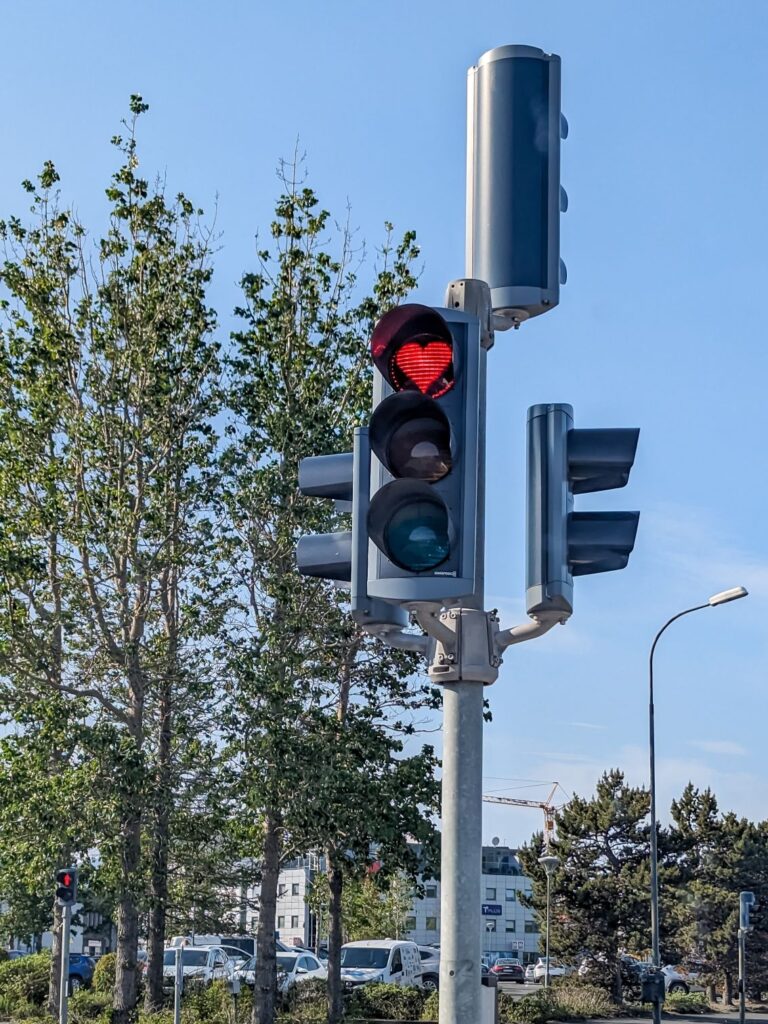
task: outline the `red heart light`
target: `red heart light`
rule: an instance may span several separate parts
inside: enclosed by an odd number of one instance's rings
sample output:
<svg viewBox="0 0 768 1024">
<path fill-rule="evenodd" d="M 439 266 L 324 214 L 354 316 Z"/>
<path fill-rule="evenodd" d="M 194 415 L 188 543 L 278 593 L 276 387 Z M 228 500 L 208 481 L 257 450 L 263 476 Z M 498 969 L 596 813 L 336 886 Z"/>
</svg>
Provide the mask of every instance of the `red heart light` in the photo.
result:
<svg viewBox="0 0 768 1024">
<path fill-rule="evenodd" d="M 453 357 L 452 345 L 446 341 L 435 339 L 424 342 L 410 341 L 397 348 L 391 363 L 393 384 L 400 390 L 413 385 L 422 393 L 431 397 L 438 397 L 448 391 L 454 384 L 452 365 Z"/>
</svg>

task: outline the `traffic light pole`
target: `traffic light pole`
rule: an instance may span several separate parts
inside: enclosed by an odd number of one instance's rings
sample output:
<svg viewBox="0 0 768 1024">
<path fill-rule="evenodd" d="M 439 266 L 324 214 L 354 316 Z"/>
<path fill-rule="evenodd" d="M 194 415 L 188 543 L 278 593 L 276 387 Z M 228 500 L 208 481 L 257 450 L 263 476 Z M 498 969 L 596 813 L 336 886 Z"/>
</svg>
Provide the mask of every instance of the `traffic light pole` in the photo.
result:
<svg viewBox="0 0 768 1024">
<path fill-rule="evenodd" d="M 739 1018 L 740 1024 L 745 1024 L 746 1002 L 746 952 L 745 948 L 746 932 L 745 928 L 739 928 L 738 935 L 739 993 Z"/>
<path fill-rule="evenodd" d="M 67 1024 L 68 1018 L 69 978 L 70 948 L 70 940 L 72 908 L 70 904 L 62 905 L 61 924 L 62 931 L 61 940 L 60 981 L 59 1004 L 59 1024 Z"/>
</svg>

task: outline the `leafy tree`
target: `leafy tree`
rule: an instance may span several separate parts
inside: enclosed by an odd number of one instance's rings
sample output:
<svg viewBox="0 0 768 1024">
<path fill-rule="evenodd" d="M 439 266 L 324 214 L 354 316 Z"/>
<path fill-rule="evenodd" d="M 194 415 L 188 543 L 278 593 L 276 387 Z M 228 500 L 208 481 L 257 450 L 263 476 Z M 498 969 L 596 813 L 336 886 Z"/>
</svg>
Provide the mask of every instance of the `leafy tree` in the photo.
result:
<svg viewBox="0 0 768 1024">
<path fill-rule="evenodd" d="M 552 879 L 552 901 L 550 944 L 552 955 L 574 958 L 587 952 L 604 964 L 611 979 L 615 996 L 621 998 L 620 953 L 645 948 L 649 945 L 649 831 L 648 826 L 649 796 L 645 789 L 627 786 L 620 770 L 613 770 L 602 775 L 591 800 L 574 796 L 557 815 L 557 839 L 551 849 L 562 861 Z M 544 930 L 546 899 L 546 875 L 538 860 L 544 851 L 541 834 L 519 852 L 525 874 L 532 879 L 531 905 L 536 909 L 542 934 Z M 660 836 L 660 850 L 665 850 L 663 832 Z"/>
<path fill-rule="evenodd" d="M 371 296 L 358 297 L 349 232 L 343 232 L 339 256 L 328 251 L 325 240 L 330 221 L 313 192 L 298 182 L 295 167 L 283 175 L 284 187 L 271 230 L 273 248 L 259 249 L 259 270 L 243 277 L 244 304 L 237 310 L 243 328 L 234 335 L 230 367 L 228 446 L 223 458 L 222 517 L 231 526 L 223 541 L 221 567 L 241 614 L 232 620 L 228 672 L 231 700 L 226 722 L 244 819 L 243 858 L 260 864 L 258 955 L 254 1001 L 254 1024 L 270 1024 L 274 1014 L 275 973 L 274 932 L 278 876 L 282 858 L 314 847 L 329 848 L 333 872 L 338 847 L 326 847 L 331 833 L 349 848 L 360 847 L 360 832 L 348 833 L 333 777 L 349 758 L 361 769 L 372 763 L 371 742 L 378 747 L 382 774 L 397 772 L 395 746 L 379 737 L 389 710 L 405 701 L 412 662 L 383 656 L 375 641 L 351 627 L 340 594 L 322 582 L 300 579 L 295 568 L 295 545 L 299 534 L 334 528 L 334 510 L 298 495 L 298 464 L 304 456 L 350 450 L 352 429 L 370 403 L 370 360 L 365 342 L 379 313 L 401 299 L 415 283 L 409 267 L 417 252 L 411 233 L 394 250 L 388 241 Z M 360 785 L 346 795 L 360 813 Z"/>
<path fill-rule="evenodd" d="M 668 908 L 675 922 L 677 943 L 683 958 L 705 963 L 705 975 L 713 985 L 720 979 L 725 1002 L 732 1002 L 738 970 L 739 891 L 768 892 L 768 830 L 765 823 L 756 824 L 730 813 L 720 814 L 715 796 L 708 788 L 701 792 L 689 783 L 679 800 L 673 802 L 671 836 L 677 847 L 682 882 Z M 753 915 L 755 926 L 749 937 L 751 971 L 749 981 L 758 992 L 768 987 L 768 913 L 761 908 Z"/>
<path fill-rule="evenodd" d="M 201 614 L 196 583 L 207 556 L 211 525 L 205 514 L 209 464 L 216 440 L 210 424 L 217 408 L 218 349 L 211 337 L 215 319 L 204 298 L 210 275 L 210 238 L 199 225 L 199 213 L 182 194 L 168 200 L 160 182 L 153 186 L 139 174 L 135 122 L 148 107 L 134 95 L 126 136 L 113 139 L 123 158 L 106 193 L 111 206 L 109 229 L 94 248 L 72 211 L 59 208 L 54 165 L 46 164 L 36 183 L 24 183 L 33 201 L 31 226 L 14 217 L 0 224 L 5 259 L 0 276 L 5 323 L 0 332 L 0 513 L 4 526 L 0 565 L 0 670 L 6 690 L 75 697 L 87 702 L 90 715 L 113 726 L 110 838 L 100 849 L 117 891 L 118 952 L 115 991 L 115 1019 L 124 1023 L 136 1003 L 138 916 L 145 885 L 141 829 L 151 821 L 149 848 L 151 902 L 149 987 L 156 997 L 167 894 L 168 825 L 173 784 L 171 765 L 179 695 L 198 674 L 186 645 L 208 634 L 209 619 Z"/>
<path fill-rule="evenodd" d="M 382 875 L 381 871 L 375 873 L 369 868 L 363 878 L 350 877 L 345 882 L 342 894 L 342 938 L 344 942 L 366 939 L 382 939 L 402 936 L 405 930 L 405 923 L 413 903 L 414 883 L 402 874 Z M 313 883 L 308 899 L 309 905 L 320 920 L 326 922 L 326 938 L 330 892 L 327 875 L 318 875 Z"/>
</svg>

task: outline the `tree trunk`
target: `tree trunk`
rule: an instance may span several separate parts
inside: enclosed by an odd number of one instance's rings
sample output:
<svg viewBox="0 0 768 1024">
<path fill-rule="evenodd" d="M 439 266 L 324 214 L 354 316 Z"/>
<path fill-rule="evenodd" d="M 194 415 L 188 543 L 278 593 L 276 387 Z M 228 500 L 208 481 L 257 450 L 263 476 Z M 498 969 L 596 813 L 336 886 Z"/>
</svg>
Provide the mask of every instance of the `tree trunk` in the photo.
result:
<svg viewBox="0 0 768 1024">
<path fill-rule="evenodd" d="M 732 974 L 728 971 L 724 971 L 723 1001 L 725 1005 L 732 1005 L 733 1001 L 733 981 Z"/>
<path fill-rule="evenodd" d="M 155 802 L 153 810 L 150 893 L 145 1004 L 145 1011 L 149 1013 L 162 1009 L 163 1004 L 163 962 L 168 895 L 168 861 L 170 840 L 171 784 L 171 740 L 172 736 L 171 683 L 166 679 L 160 698 L 158 711 L 160 719 L 158 745 Z"/>
<path fill-rule="evenodd" d="M 327 874 L 329 886 L 328 968 L 328 1024 L 341 1024 L 343 1013 L 343 1006 L 340 967 L 340 960 L 342 940 L 342 905 L 343 877 L 342 872 L 335 859 L 333 852 L 329 850 L 327 856 Z"/>
<path fill-rule="evenodd" d="M 279 817 L 268 811 L 265 819 L 258 924 L 255 979 L 252 1018 L 253 1024 L 273 1024 L 275 1018 L 277 986 L 275 933 L 276 905 L 280 865 Z"/>
<path fill-rule="evenodd" d="M 138 909 L 134 889 L 138 879 L 141 848 L 141 810 L 137 807 L 131 809 L 124 822 L 124 833 L 122 857 L 122 893 L 117 905 L 117 935 L 116 968 L 112 1018 L 113 1024 L 128 1024 L 137 1002 Z"/>
<path fill-rule="evenodd" d="M 62 942 L 62 933 L 63 913 L 58 901 L 54 900 L 53 908 L 52 951 L 51 966 L 50 970 L 47 1008 L 50 1015 L 58 1017 L 59 1009 Z"/>
<path fill-rule="evenodd" d="M 620 962 L 617 962 L 614 968 L 613 977 L 612 994 L 617 1005 L 621 1005 L 623 1001 L 623 987 L 621 973 L 621 966 Z"/>
</svg>

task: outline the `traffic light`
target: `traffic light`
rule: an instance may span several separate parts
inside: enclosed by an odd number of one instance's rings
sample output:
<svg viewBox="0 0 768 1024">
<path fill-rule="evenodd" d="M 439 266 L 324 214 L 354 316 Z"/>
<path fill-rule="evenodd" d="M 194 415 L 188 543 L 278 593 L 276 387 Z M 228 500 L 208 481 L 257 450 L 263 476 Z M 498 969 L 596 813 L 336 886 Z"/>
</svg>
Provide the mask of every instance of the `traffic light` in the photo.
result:
<svg viewBox="0 0 768 1024">
<path fill-rule="evenodd" d="M 624 569 L 634 545 L 640 512 L 573 512 L 574 495 L 626 486 L 634 459 L 640 429 L 573 429 L 573 408 L 565 403 L 529 407 L 527 428 L 528 460 L 527 499 L 527 612 L 532 616 L 545 611 L 562 612 L 564 619 L 573 611 L 573 576 Z"/>
<path fill-rule="evenodd" d="M 505 45 L 486 52 L 468 74 L 467 277 L 482 279 L 490 285 L 493 311 L 518 326 L 521 321 L 552 309 L 559 303 L 559 285 L 565 282 L 565 267 L 560 258 L 560 213 L 567 209 L 567 197 L 560 184 L 560 141 L 567 136 L 567 124 L 560 111 L 560 57 L 530 46 Z"/>
<path fill-rule="evenodd" d="M 752 926 L 750 923 L 750 913 L 751 909 L 757 909 L 755 894 L 749 891 L 742 891 L 739 895 L 739 904 L 740 914 L 739 927 L 744 931 L 752 930 Z"/>
<path fill-rule="evenodd" d="M 370 342 L 375 371 L 372 414 L 369 429 L 370 448 L 374 455 L 366 527 L 370 541 L 367 592 L 372 597 L 411 608 L 423 604 L 464 604 L 472 608 L 482 599 L 484 403 L 484 361 L 479 318 L 460 310 L 436 309 L 418 304 L 406 304 L 390 311 L 378 321 Z"/>
<path fill-rule="evenodd" d="M 56 872 L 56 887 L 55 894 L 57 902 L 62 906 L 71 906 L 76 902 L 77 892 L 77 869 L 74 867 L 70 867 L 61 869 Z"/>
<path fill-rule="evenodd" d="M 342 586 L 349 583 L 351 612 L 354 619 L 376 631 L 400 630 L 408 624 L 408 615 L 398 607 L 369 597 L 367 591 L 368 543 L 367 522 L 370 470 L 370 454 L 367 429 L 356 428 L 353 452 L 309 457 L 302 460 L 299 466 L 299 490 L 305 495 L 334 500 L 338 511 L 351 513 L 351 529 L 332 533 L 304 535 L 299 539 L 296 551 L 297 567 L 302 574 L 326 579 Z"/>
</svg>

